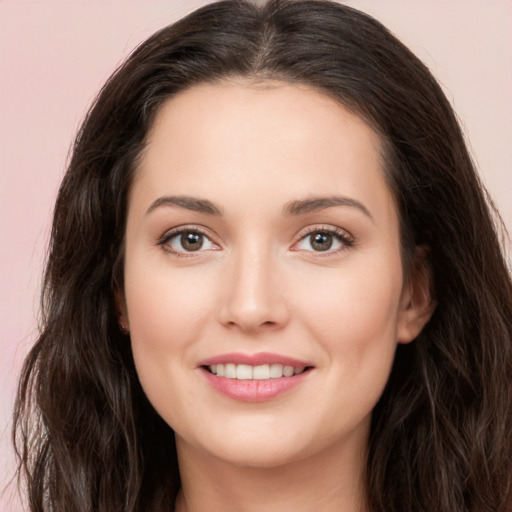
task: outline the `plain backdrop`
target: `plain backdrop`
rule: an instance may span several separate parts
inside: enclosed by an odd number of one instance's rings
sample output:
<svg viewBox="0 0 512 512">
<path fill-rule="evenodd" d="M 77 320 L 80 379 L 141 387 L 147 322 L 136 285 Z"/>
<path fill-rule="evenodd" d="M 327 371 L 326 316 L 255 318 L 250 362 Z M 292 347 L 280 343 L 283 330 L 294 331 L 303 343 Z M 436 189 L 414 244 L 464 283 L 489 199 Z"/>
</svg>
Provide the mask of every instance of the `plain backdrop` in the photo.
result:
<svg viewBox="0 0 512 512">
<path fill-rule="evenodd" d="M 7 485 L 14 471 L 14 460 L 10 446 L 10 418 L 17 380 L 23 359 L 36 336 L 40 282 L 54 199 L 67 161 L 69 148 L 81 120 L 103 82 L 137 44 L 157 29 L 208 2 L 197 0 L 94 0 L 50 1 L 0 0 L 0 489 Z M 384 23 L 426 63 L 438 78 L 458 113 L 484 181 L 502 212 L 507 226 L 512 228 L 512 36 L 512 0 L 353 0 L 346 3 L 369 13 Z M 22 507 L 14 496 L 11 484 L 0 498 L 0 512 L 20 512 Z"/>
</svg>

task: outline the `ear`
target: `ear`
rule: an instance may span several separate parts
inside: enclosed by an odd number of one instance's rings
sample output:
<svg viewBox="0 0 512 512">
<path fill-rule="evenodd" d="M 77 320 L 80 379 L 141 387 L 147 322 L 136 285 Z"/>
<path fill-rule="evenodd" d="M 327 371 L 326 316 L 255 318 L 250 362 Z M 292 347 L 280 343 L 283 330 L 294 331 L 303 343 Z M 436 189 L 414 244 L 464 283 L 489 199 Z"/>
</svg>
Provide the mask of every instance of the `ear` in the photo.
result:
<svg viewBox="0 0 512 512">
<path fill-rule="evenodd" d="M 114 295 L 117 315 L 119 326 L 121 330 L 124 334 L 128 334 L 130 331 L 127 311 L 127 307 L 124 292 L 120 288 L 116 288 Z"/>
<path fill-rule="evenodd" d="M 411 270 L 404 284 L 401 300 L 397 329 L 397 339 L 398 343 L 408 343 L 414 340 L 420 333 L 433 314 L 436 305 L 433 295 L 433 282 L 428 260 L 428 248 L 421 246 L 416 248 Z"/>
</svg>

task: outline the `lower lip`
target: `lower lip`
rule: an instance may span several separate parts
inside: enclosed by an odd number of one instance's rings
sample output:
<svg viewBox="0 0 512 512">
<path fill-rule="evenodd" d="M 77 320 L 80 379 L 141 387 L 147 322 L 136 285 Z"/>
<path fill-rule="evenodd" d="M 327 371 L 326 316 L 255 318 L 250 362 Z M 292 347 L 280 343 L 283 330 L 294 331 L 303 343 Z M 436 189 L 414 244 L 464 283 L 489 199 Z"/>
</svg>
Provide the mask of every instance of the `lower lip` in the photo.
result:
<svg viewBox="0 0 512 512">
<path fill-rule="evenodd" d="M 270 400 L 279 396 L 295 388 L 302 383 L 311 370 L 307 370 L 302 373 L 289 377 L 285 377 L 273 379 L 257 380 L 241 380 L 216 376 L 202 367 L 202 371 L 210 385 L 217 391 L 230 398 L 237 400 L 249 402 L 260 402 Z"/>
</svg>

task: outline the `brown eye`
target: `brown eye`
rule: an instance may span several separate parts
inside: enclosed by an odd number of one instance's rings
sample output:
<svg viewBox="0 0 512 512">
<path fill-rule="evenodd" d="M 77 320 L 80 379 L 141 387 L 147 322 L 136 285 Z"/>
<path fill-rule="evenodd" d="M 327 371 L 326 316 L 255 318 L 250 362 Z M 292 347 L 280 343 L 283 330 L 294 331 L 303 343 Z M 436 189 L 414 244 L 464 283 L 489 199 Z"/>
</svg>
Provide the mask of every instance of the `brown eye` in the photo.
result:
<svg viewBox="0 0 512 512">
<path fill-rule="evenodd" d="M 180 240 L 182 248 L 186 251 L 196 251 L 202 248 L 204 241 L 204 237 L 201 233 L 193 232 L 186 232 L 181 235 Z"/>
<path fill-rule="evenodd" d="M 326 255 L 336 254 L 340 251 L 348 248 L 353 245 L 353 239 L 347 232 L 338 228 L 334 227 L 332 228 L 320 228 L 317 230 L 312 230 L 307 233 L 293 246 L 293 250 L 298 250 L 306 252 L 319 253 L 326 253 Z"/>
<path fill-rule="evenodd" d="M 333 242 L 333 235 L 329 233 L 323 232 L 316 232 L 309 235 L 311 247 L 316 251 L 326 251 L 332 248 Z"/>
<path fill-rule="evenodd" d="M 179 230 L 167 236 L 161 243 L 168 251 L 177 255 L 196 252 L 202 252 L 206 250 L 217 250 L 220 248 L 214 244 L 207 235 L 195 230 Z"/>
</svg>

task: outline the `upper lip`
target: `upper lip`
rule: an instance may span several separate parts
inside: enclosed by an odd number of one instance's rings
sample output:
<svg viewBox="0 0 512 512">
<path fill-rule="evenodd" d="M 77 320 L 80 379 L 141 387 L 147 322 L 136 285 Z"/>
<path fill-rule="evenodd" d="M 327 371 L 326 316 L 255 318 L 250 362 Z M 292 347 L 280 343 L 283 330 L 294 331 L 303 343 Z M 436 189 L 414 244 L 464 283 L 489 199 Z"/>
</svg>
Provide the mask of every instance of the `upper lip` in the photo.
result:
<svg viewBox="0 0 512 512">
<path fill-rule="evenodd" d="M 312 363 L 287 356 L 266 352 L 261 352 L 253 354 L 237 353 L 230 353 L 214 356 L 201 361 L 197 366 L 210 366 L 220 364 L 226 364 L 230 363 L 235 364 L 243 364 L 253 366 L 257 366 L 267 364 L 281 364 L 284 366 L 292 366 L 295 368 L 299 368 L 312 366 Z"/>
</svg>

